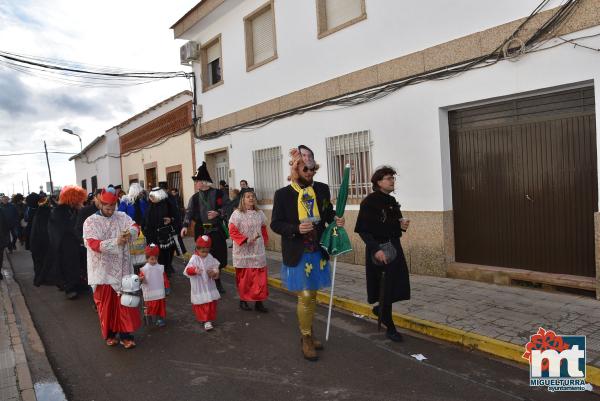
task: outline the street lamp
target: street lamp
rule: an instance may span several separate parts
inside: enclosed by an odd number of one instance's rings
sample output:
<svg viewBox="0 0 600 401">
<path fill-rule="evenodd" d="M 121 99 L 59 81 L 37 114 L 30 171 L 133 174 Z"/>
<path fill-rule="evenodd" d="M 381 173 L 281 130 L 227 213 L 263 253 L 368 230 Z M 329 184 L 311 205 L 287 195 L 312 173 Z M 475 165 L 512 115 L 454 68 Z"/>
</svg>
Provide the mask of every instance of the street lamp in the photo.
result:
<svg viewBox="0 0 600 401">
<path fill-rule="evenodd" d="M 81 137 L 77 134 L 74 133 L 71 129 L 63 128 L 62 131 L 67 133 L 68 134 L 72 135 L 77 136 L 80 142 L 80 151 L 82 151 L 82 142 Z"/>
</svg>

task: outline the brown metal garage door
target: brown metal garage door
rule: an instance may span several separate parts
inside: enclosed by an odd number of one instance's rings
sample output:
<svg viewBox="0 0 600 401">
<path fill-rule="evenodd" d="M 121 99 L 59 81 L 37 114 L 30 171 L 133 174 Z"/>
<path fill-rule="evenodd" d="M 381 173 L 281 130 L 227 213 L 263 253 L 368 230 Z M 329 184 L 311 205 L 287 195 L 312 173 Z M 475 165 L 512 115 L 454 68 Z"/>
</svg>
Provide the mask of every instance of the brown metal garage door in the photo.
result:
<svg viewBox="0 0 600 401">
<path fill-rule="evenodd" d="M 525 269 L 543 272 L 595 276 L 594 227 L 594 212 L 598 212 L 596 137 L 593 88 L 585 88 L 452 111 L 449 115 L 456 261 L 460 262 Z"/>
</svg>

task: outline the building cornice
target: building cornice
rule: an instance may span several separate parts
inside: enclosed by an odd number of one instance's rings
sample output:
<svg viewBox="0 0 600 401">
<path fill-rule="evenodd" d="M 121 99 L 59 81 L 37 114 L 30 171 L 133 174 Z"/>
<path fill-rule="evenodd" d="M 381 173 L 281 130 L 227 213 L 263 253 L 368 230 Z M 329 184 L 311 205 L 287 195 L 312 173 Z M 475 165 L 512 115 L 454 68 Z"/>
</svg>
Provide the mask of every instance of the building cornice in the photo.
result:
<svg viewBox="0 0 600 401">
<path fill-rule="evenodd" d="M 179 39 L 184 33 L 212 12 L 224 2 L 224 0 L 202 0 L 169 28 L 174 30 L 174 39 Z"/>
</svg>

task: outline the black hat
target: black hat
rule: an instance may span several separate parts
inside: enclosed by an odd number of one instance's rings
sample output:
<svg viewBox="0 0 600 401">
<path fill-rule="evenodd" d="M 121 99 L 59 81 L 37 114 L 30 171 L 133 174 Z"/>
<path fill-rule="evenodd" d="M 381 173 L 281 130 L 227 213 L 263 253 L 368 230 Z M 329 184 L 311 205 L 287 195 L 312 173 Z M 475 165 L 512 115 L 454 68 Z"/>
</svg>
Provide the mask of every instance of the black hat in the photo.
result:
<svg viewBox="0 0 600 401">
<path fill-rule="evenodd" d="M 166 190 L 168 189 L 168 182 L 166 181 L 159 181 L 158 183 L 158 187 L 159 187 Z"/>
<path fill-rule="evenodd" d="M 203 162 L 201 166 L 198 168 L 197 173 L 191 178 L 195 181 L 206 181 L 212 183 L 214 183 L 213 182 L 208 171 L 206 166 L 206 162 Z"/>
</svg>

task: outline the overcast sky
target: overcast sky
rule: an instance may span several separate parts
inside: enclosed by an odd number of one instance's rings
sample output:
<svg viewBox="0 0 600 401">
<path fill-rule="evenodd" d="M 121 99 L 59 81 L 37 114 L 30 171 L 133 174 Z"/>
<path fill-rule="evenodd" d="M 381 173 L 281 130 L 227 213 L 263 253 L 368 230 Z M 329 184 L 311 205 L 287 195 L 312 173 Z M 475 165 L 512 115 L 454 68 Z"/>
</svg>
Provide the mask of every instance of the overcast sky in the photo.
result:
<svg viewBox="0 0 600 401">
<path fill-rule="evenodd" d="M 174 40 L 170 26 L 196 4 L 199 0 L 106 0 L 99 2 L 72 0 L 0 0 L 0 50 L 27 55 L 61 59 L 99 66 L 107 66 L 148 71 L 190 71 L 179 63 L 179 48 L 185 41 Z M 181 78 L 124 88 L 89 88 L 73 86 L 21 73 L 0 65 L 0 154 L 41 151 L 45 139 L 49 149 L 78 153 L 80 148 L 78 139 L 61 131 L 66 127 L 81 135 L 84 146 L 113 126 L 176 93 L 189 88 L 188 80 Z M 27 191 L 27 172 L 31 191 L 37 191 L 48 179 L 46 161 L 43 155 L 0 157 L 0 192 L 9 193 Z M 75 184 L 74 163 L 68 161 L 69 155 L 50 155 L 50 161 L 54 185 Z"/>
</svg>

